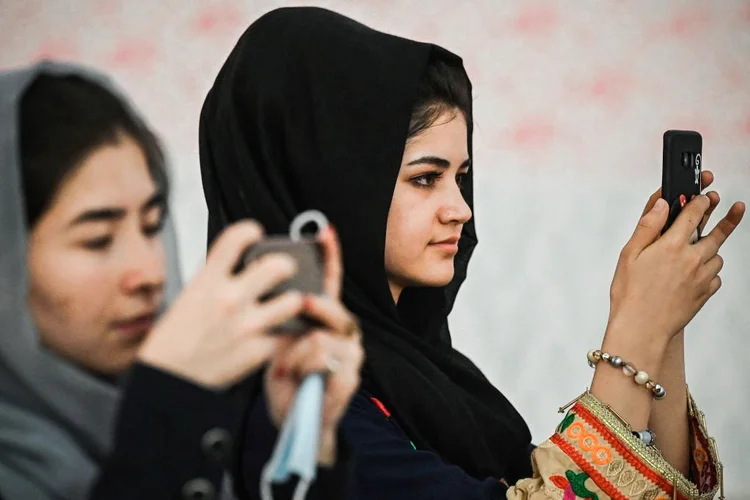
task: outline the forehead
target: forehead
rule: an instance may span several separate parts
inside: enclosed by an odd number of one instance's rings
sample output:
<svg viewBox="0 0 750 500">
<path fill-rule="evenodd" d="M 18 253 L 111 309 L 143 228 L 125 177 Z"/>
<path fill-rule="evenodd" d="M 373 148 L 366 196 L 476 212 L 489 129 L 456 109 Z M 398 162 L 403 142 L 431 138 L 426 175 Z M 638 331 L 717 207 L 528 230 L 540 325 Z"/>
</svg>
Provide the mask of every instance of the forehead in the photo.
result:
<svg viewBox="0 0 750 500">
<path fill-rule="evenodd" d="M 455 112 L 445 113 L 438 118 L 434 124 L 409 140 L 406 146 L 407 155 L 411 152 L 418 154 L 428 152 L 432 155 L 439 156 L 447 159 L 463 161 L 468 158 L 468 142 L 466 121 L 461 112 Z"/>
<path fill-rule="evenodd" d="M 123 137 L 115 144 L 99 147 L 86 157 L 70 178 L 63 183 L 52 208 L 68 213 L 73 213 L 99 206 L 117 206 L 123 208 L 139 207 L 144 201 L 152 195 L 156 186 L 148 170 L 147 160 L 140 146 L 132 139 Z"/>
</svg>

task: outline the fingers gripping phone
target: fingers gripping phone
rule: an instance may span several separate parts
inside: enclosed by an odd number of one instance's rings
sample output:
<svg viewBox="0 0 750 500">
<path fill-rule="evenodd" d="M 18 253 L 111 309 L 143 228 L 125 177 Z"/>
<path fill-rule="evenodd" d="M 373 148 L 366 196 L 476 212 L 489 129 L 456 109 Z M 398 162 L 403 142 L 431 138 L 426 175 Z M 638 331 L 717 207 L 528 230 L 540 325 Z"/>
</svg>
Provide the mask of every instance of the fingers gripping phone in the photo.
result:
<svg viewBox="0 0 750 500">
<path fill-rule="evenodd" d="M 260 301 L 266 301 L 287 291 L 294 290 L 307 294 L 314 294 L 319 295 L 323 293 L 324 270 L 323 250 L 317 239 L 319 232 L 327 226 L 328 221 L 321 212 L 309 210 L 300 214 L 291 223 L 289 236 L 271 236 L 264 239 L 248 248 L 241 259 L 238 271 L 245 267 L 251 262 L 265 255 L 275 253 L 284 253 L 289 255 L 297 261 L 298 272 L 291 278 L 275 287 L 262 297 Z M 274 328 L 273 333 L 282 334 L 301 334 L 315 327 L 320 325 L 309 318 L 298 316 L 287 321 Z M 313 222 L 316 226 L 315 233 L 311 235 L 302 233 L 302 229 Z"/>
<path fill-rule="evenodd" d="M 702 143 L 702 136 L 696 131 L 669 130 L 664 133 L 663 144 L 662 197 L 669 204 L 669 215 L 662 232 L 667 231 L 677 218 L 684 206 L 701 193 Z M 696 238 L 700 238 L 700 228 L 697 228 Z"/>
</svg>

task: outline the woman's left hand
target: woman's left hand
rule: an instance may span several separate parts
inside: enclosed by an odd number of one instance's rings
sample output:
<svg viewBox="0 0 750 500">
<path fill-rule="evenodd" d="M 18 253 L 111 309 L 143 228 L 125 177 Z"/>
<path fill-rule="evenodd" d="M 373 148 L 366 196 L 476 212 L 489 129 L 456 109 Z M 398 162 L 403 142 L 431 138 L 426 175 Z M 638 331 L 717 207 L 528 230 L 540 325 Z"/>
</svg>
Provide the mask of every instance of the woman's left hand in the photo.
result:
<svg viewBox="0 0 750 500">
<path fill-rule="evenodd" d="M 705 230 L 711 215 L 715 210 L 720 202 L 720 195 L 715 191 L 710 191 L 705 194 L 709 199 L 710 205 L 703 217 L 699 226 L 699 230 L 700 234 L 705 234 Z M 707 170 L 701 171 L 701 186 L 704 191 L 707 188 L 714 182 L 715 178 L 712 172 Z M 642 216 L 649 212 L 660 197 L 661 197 L 662 192 L 660 187 L 658 190 L 653 193 L 645 205 Z M 680 335 L 684 330 L 684 329 L 679 332 Z"/>
<path fill-rule="evenodd" d="M 705 228 L 712 213 L 716 208 L 720 201 L 720 195 L 715 191 L 711 191 L 705 194 L 709 198 L 710 204 L 709 208 L 705 213 L 699 227 L 702 235 L 705 231 Z M 661 188 L 653 193 L 647 202 L 641 216 L 643 216 L 651 210 L 656 202 L 661 196 Z M 707 170 L 701 171 L 701 185 L 703 189 L 708 188 L 714 181 L 714 176 L 712 172 Z"/>
<path fill-rule="evenodd" d="M 341 260 L 338 241 L 330 226 L 320 237 L 325 257 L 324 296 L 307 295 L 305 299 L 303 314 L 323 325 L 300 337 L 290 337 L 273 358 L 266 372 L 265 389 L 270 416 L 277 429 L 281 427 L 290 409 L 298 388 L 306 376 L 312 373 L 326 373 L 326 380 L 321 427 L 321 441 L 319 464 L 330 466 L 336 461 L 336 433 L 339 422 L 359 385 L 360 378 L 359 374 L 364 355 L 358 323 L 354 315 L 347 310 L 339 299 L 342 275 Z"/>
</svg>

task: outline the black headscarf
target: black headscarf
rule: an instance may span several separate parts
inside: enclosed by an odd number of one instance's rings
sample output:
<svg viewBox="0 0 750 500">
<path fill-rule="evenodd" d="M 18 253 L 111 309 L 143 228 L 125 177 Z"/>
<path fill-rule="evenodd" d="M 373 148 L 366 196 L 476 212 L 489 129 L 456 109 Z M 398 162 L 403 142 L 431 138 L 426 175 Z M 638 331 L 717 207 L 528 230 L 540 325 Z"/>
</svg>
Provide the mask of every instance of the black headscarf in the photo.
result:
<svg viewBox="0 0 750 500">
<path fill-rule="evenodd" d="M 203 184 L 209 212 L 209 243 L 228 224 L 243 218 L 259 219 L 270 234 L 285 233 L 294 215 L 311 208 L 322 210 L 336 227 L 342 243 L 345 267 L 344 302 L 362 321 L 367 360 L 363 371 L 363 388 L 382 400 L 418 448 L 431 450 L 476 478 L 502 477 L 515 460 L 526 460 L 531 434 L 521 416 L 470 360 L 452 348 L 446 319 L 466 274 L 468 262 L 477 241 L 473 221 L 464 225 L 452 283 L 444 287 L 406 289 L 395 306 L 386 278 L 384 256 L 387 219 L 419 84 L 432 57 L 463 69 L 461 59 L 442 48 L 381 33 L 338 14 L 319 8 L 282 8 L 264 15 L 246 30 L 225 63 L 205 101 L 200 122 L 200 156 Z M 466 202 L 473 207 L 471 173 L 464 181 Z"/>
</svg>

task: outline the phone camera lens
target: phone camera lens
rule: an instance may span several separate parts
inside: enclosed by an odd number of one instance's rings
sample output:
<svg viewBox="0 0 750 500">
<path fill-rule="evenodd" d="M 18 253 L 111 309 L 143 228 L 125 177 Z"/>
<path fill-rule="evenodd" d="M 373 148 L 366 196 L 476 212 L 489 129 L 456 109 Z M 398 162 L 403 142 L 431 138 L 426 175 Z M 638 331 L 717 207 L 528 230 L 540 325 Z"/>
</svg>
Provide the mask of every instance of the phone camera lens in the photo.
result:
<svg viewBox="0 0 750 500">
<path fill-rule="evenodd" d="M 693 160 L 693 155 L 689 152 L 683 152 L 682 155 L 682 165 L 684 169 L 692 168 Z"/>
</svg>

